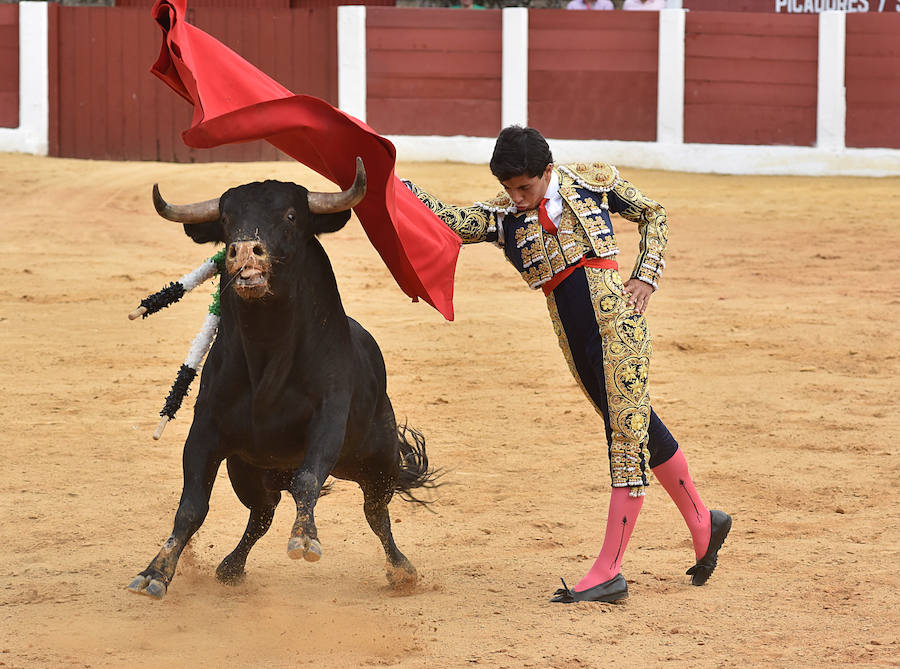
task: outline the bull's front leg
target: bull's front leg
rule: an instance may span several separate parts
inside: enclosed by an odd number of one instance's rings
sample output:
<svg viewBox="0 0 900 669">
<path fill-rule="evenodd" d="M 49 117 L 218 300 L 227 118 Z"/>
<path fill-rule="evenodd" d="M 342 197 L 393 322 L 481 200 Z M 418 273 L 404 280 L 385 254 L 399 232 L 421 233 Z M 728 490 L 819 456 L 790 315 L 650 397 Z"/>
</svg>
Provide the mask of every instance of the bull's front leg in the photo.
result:
<svg viewBox="0 0 900 669">
<path fill-rule="evenodd" d="M 314 516 L 314 511 L 324 483 L 337 461 L 344 443 L 350 399 L 323 404 L 310 429 L 305 457 L 301 465 L 294 473 L 289 490 L 296 503 L 297 513 L 288 544 L 288 556 L 293 559 L 303 558 L 313 563 L 321 558 L 322 550 L 318 537 Z"/>
<path fill-rule="evenodd" d="M 174 575 L 179 558 L 190 539 L 201 526 L 208 512 L 210 495 L 221 458 L 214 457 L 209 451 L 190 448 L 191 440 L 189 435 L 183 457 L 184 487 L 175 517 L 173 531 L 151 563 L 126 588 L 132 593 L 145 595 L 158 600 L 163 598 Z"/>
</svg>

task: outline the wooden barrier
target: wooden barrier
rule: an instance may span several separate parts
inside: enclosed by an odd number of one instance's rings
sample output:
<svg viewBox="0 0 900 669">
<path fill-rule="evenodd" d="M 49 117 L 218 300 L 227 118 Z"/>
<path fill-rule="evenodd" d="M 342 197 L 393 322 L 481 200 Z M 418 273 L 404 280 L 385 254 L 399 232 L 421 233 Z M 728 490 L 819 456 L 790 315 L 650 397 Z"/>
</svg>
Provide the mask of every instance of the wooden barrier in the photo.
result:
<svg viewBox="0 0 900 669">
<path fill-rule="evenodd" d="M 533 9 L 529 14 L 528 121 L 549 137 L 565 139 L 609 139 L 655 141 L 656 135 L 659 16 L 656 12 L 571 12 Z"/>
<path fill-rule="evenodd" d="M 859 148 L 866 147 L 900 148 L 900 14 L 886 15 L 853 14 L 847 16 L 846 37 L 846 146 Z"/>
<path fill-rule="evenodd" d="M 685 34 L 685 75 L 684 142 L 696 143 L 813 146 L 816 141 L 818 18 L 813 15 L 793 15 L 745 14 L 730 12 L 687 12 Z"/>
<path fill-rule="evenodd" d="M 57 34 L 58 51 L 51 65 L 50 80 L 58 83 L 51 107 L 59 110 L 51 123 L 51 154 L 65 157 L 190 162 L 277 160 L 284 155 L 263 141 L 198 150 L 185 146 L 179 135 L 191 125 L 192 107 L 149 73 L 160 49 L 162 34 L 145 8 L 107 8 L 62 6 L 51 17 L 51 33 Z M 313 10 L 270 9 L 224 9 L 200 7 L 192 10 L 194 24 L 209 33 L 294 92 L 314 95 L 336 104 L 337 91 L 336 10 L 332 8 Z"/>
<path fill-rule="evenodd" d="M 497 10 L 467 11 L 452 9 L 408 9 L 368 7 L 366 16 L 367 76 L 367 123 L 381 134 L 495 136 L 501 128 L 501 12 Z"/>
<path fill-rule="evenodd" d="M 16 128 L 19 124 L 19 15 L 18 6 L 14 4 L 0 6 L 0 127 Z"/>
<path fill-rule="evenodd" d="M 370 6 L 342 21 L 344 42 L 359 47 L 342 53 L 343 87 L 360 93 L 354 109 L 377 131 L 388 136 L 413 159 L 483 160 L 509 111 L 560 143 L 566 155 L 596 155 L 650 167 L 747 172 L 893 174 L 900 164 L 900 14 L 764 14 L 723 12 L 570 12 L 555 10 L 496 10 L 406 9 Z M 192 108 L 148 73 L 162 41 L 146 7 L 77 7 L 32 2 L 0 6 L 0 147 L 68 157 L 178 161 L 270 160 L 282 155 L 263 141 L 197 151 L 184 146 L 179 134 L 190 126 Z M 191 9 L 191 20 L 290 89 L 338 104 L 338 9 L 303 10 L 280 7 L 219 9 L 200 6 Z"/>
</svg>

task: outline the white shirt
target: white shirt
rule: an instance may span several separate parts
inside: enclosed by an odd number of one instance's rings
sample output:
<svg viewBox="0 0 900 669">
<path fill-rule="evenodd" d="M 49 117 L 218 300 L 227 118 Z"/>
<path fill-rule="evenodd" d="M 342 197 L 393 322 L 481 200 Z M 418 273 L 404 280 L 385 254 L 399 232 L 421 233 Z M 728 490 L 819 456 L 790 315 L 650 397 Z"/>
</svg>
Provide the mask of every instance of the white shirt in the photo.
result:
<svg viewBox="0 0 900 669">
<path fill-rule="evenodd" d="M 563 210 L 563 200 L 559 188 L 559 179 L 555 169 L 551 173 L 551 178 L 544 197 L 548 199 L 546 206 L 547 212 L 551 220 L 558 229 Z M 502 225 L 506 214 L 501 213 L 497 213 L 496 218 L 501 237 L 502 238 Z M 502 244 L 502 239 L 498 243 Z"/>
<path fill-rule="evenodd" d="M 563 209 L 563 200 L 559 190 L 559 177 L 554 169 L 551 174 L 551 179 L 549 183 L 544 197 L 548 199 L 546 206 L 547 212 L 554 225 L 558 228 L 560 223 Z"/>
<path fill-rule="evenodd" d="M 641 2 L 641 0 L 624 0 L 622 7 L 623 10 L 652 10 L 656 11 L 666 9 L 667 5 L 666 0 L 646 0 L 645 2 Z"/>
<path fill-rule="evenodd" d="M 613 10 L 614 6 L 611 0 L 596 0 L 591 7 L 587 6 L 584 0 L 572 0 L 567 4 L 566 8 L 572 10 Z"/>
</svg>

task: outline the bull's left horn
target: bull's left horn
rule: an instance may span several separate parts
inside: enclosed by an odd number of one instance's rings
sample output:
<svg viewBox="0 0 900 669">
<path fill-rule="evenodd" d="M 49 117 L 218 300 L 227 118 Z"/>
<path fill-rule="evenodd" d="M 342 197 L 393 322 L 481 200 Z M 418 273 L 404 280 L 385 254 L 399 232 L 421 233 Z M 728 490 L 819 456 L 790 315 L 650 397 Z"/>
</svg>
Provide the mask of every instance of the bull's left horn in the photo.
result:
<svg viewBox="0 0 900 669">
<path fill-rule="evenodd" d="M 168 220 L 185 224 L 201 223 L 215 221 L 219 216 L 219 198 L 212 199 L 207 201 L 183 205 L 173 205 L 166 202 L 162 197 L 159 191 L 158 184 L 153 185 L 153 203 L 159 215 Z"/>
<path fill-rule="evenodd" d="M 310 212 L 314 214 L 326 214 L 349 210 L 362 200 L 366 192 L 366 180 L 365 169 L 361 157 L 356 157 L 356 174 L 354 182 L 347 190 L 337 193 L 330 193 L 308 192 L 308 203 Z"/>
</svg>

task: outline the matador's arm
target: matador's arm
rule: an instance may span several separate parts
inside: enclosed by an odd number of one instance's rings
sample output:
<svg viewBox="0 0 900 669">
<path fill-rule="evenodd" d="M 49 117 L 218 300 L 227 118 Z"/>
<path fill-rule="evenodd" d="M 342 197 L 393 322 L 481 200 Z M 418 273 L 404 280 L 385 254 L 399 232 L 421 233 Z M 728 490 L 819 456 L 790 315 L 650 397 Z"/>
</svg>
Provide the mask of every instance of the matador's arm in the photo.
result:
<svg viewBox="0 0 900 669">
<path fill-rule="evenodd" d="M 662 205 L 646 196 L 628 181 L 620 178 L 608 196 L 610 211 L 618 214 L 628 220 L 637 223 L 640 236 L 639 251 L 631 276 L 641 280 L 657 288 L 665 264 L 664 257 L 667 245 L 668 231 L 666 212 Z"/>
<path fill-rule="evenodd" d="M 457 234 L 459 235 L 464 243 L 473 243 L 485 241 L 495 242 L 498 236 L 497 229 L 496 214 L 487 208 L 477 205 L 466 207 L 461 207 L 444 203 L 412 182 L 404 179 L 403 182 L 416 196 L 420 200 Z"/>
</svg>

